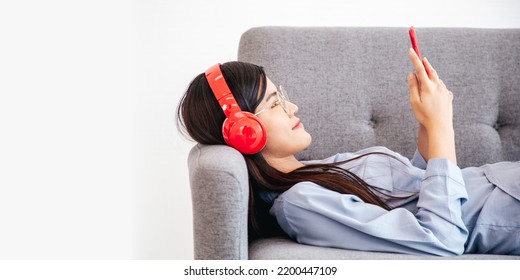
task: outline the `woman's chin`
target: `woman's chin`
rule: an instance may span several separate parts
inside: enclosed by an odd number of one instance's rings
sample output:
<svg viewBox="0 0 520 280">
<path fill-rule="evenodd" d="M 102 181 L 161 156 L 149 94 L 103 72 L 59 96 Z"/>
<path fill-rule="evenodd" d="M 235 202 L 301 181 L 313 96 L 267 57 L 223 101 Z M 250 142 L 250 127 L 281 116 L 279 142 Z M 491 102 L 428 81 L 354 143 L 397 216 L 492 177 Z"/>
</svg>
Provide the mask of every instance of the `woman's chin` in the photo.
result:
<svg viewBox="0 0 520 280">
<path fill-rule="evenodd" d="M 307 133 L 307 140 L 305 144 L 301 146 L 303 146 L 303 148 L 301 150 L 307 149 L 312 143 L 312 137 L 311 135 Z"/>
</svg>

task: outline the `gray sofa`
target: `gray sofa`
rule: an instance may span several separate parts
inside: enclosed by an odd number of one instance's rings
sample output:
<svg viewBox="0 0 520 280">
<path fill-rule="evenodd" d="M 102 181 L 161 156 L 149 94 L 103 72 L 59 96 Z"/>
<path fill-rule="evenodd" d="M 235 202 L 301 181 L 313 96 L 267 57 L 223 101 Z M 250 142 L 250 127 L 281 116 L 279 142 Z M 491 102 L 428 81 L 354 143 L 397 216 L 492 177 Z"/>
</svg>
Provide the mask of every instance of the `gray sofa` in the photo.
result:
<svg viewBox="0 0 520 280">
<path fill-rule="evenodd" d="M 313 145 L 298 155 L 303 160 L 327 157 L 338 152 L 355 151 L 369 146 L 382 145 L 411 158 L 415 149 L 417 126 L 410 108 L 408 98 L 407 73 L 413 70 L 407 55 L 410 44 L 407 28 L 343 27 L 259 27 L 248 30 L 241 36 L 237 59 L 264 66 L 268 76 L 274 83 L 284 85 L 291 100 L 299 106 L 299 116 L 313 137 Z M 520 160 L 520 29 L 422 28 L 416 28 L 422 54 L 427 57 L 454 95 L 454 117 L 458 158 L 460 167 L 474 166 L 505 160 Z M 213 146 L 195 145 L 189 155 L 188 163 L 193 204 L 195 259 L 437 259 L 441 257 L 357 251 L 302 245 L 284 237 L 260 239 L 248 243 L 247 231 L 248 177 L 244 160 L 238 152 L 226 146 Z M 467 255 L 452 257 L 458 259 L 520 259 L 520 256 L 480 255 Z"/>
</svg>

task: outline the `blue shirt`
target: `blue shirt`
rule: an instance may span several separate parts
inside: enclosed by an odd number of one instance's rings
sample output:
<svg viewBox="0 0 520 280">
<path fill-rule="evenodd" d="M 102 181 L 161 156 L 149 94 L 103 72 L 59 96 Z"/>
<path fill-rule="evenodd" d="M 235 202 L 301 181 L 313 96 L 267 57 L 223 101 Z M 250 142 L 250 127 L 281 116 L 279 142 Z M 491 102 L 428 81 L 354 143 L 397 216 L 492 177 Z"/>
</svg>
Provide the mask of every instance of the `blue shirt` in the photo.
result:
<svg viewBox="0 0 520 280">
<path fill-rule="evenodd" d="M 426 163 L 417 150 L 412 161 L 384 147 L 373 147 L 354 153 L 344 153 L 322 160 L 305 163 L 329 163 L 342 161 L 373 152 L 379 152 L 391 155 L 371 154 L 341 165 L 363 179 L 379 191 L 392 197 L 380 196 L 393 209 L 389 211 L 378 206 L 363 202 L 358 196 L 334 192 L 311 182 L 300 182 L 281 194 L 263 191 L 260 197 L 273 204 L 270 211 L 281 227 L 290 237 L 303 244 L 359 250 L 447 256 L 465 253 L 520 254 L 520 162 L 506 162 L 462 169 L 445 159 L 433 158 Z"/>
</svg>

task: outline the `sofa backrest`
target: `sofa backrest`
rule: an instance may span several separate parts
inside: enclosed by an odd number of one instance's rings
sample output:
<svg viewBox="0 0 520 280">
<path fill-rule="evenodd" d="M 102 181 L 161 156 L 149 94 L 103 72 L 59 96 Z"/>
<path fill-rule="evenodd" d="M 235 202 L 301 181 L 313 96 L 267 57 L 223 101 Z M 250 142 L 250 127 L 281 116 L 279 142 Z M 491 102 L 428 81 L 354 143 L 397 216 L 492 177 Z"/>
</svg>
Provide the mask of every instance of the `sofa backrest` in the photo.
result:
<svg viewBox="0 0 520 280">
<path fill-rule="evenodd" d="M 407 74 L 413 70 L 407 54 L 410 44 L 408 28 L 344 27 L 259 27 L 248 30 L 241 37 L 237 60 L 254 63 L 264 67 L 269 78 L 276 84 L 284 85 L 290 98 L 299 108 L 298 115 L 313 138 L 313 145 L 298 155 L 302 160 L 328 157 L 339 152 L 354 151 L 367 147 L 377 145 L 385 146 L 408 157 L 412 156 L 416 146 L 417 124 L 410 109 Z M 459 163 L 460 167 L 473 166 L 505 160 L 520 160 L 520 29 L 432 28 L 416 28 L 422 55 L 427 57 L 449 89 L 454 93 L 454 122 Z"/>
</svg>

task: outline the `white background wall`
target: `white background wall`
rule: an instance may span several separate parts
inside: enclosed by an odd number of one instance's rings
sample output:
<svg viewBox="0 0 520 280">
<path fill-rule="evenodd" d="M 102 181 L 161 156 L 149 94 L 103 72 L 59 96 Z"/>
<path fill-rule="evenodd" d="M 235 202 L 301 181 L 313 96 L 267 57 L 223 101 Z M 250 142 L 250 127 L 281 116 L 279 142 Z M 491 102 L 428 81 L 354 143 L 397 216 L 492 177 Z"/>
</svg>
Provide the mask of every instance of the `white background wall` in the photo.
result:
<svg viewBox="0 0 520 280">
<path fill-rule="evenodd" d="M 266 25 L 316 26 L 442 26 L 500 28 L 520 28 L 520 0 L 413 1 L 401 0 L 386 1 L 302 0 L 283 1 L 275 0 L 251 1 L 230 0 L 212 1 L 195 0 L 101 1 L 0 1 L 0 259 L 189 259 L 193 257 L 191 202 L 186 159 L 192 143 L 179 137 L 174 122 L 174 111 L 178 101 L 191 79 L 214 63 L 235 60 L 240 34 L 252 27 Z"/>
</svg>

